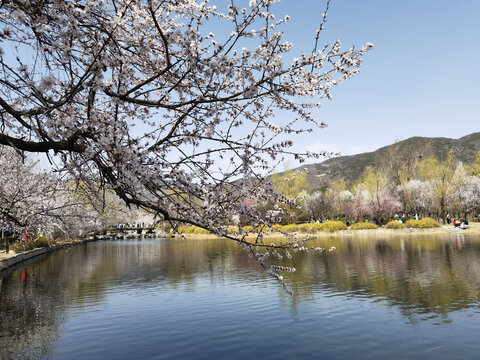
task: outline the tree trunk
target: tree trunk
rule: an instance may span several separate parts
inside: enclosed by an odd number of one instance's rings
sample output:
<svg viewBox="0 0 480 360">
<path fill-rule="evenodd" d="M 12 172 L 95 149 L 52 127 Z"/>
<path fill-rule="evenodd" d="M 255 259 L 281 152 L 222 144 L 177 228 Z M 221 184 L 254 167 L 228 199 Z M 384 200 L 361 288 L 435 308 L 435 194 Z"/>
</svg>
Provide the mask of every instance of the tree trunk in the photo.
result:
<svg viewBox="0 0 480 360">
<path fill-rule="evenodd" d="M 440 216 L 442 220 L 443 224 L 447 223 L 446 222 L 445 217 L 445 200 L 443 196 L 442 196 L 440 200 Z"/>
<path fill-rule="evenodd" d="M 7 255 L 9 252 L 9 241 L 8 236 L 5 236 L 4 229 L 2 229 L 2 239 L 6 240 L 5 241 L 5 249 Z"/>
</svg>

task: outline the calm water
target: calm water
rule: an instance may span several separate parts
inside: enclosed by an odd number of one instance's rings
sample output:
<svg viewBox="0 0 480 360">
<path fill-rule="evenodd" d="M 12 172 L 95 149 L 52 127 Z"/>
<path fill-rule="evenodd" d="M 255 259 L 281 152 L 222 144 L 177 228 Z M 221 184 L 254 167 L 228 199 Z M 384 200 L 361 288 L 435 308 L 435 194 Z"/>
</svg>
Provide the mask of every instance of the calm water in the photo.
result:
<svg viewBox="0 0 480 360">
<path fill-rule="evenodd" d="M 227 241 L 143 240 L 98 242 L 59 251 L 3 274 L 0 285 L 0 358 L 105 359 L 376 359 L 408 358 L 429 359 L 478 358 L 480 353 L 480 239 L 453 235 L 438 237 L 400 237 L 381 240 L 363 239 L 325 239 L 314 244 L 325 247 L 336 246 L 336 251 L 329 253 L 295 253 L 293 259 L 282 262 L 296 267 L 298 272 L 286 276 L 286 281 L 295 294 L 289 296 L 279 283 L 264 272 L 240 247 Z"/>
</svg>

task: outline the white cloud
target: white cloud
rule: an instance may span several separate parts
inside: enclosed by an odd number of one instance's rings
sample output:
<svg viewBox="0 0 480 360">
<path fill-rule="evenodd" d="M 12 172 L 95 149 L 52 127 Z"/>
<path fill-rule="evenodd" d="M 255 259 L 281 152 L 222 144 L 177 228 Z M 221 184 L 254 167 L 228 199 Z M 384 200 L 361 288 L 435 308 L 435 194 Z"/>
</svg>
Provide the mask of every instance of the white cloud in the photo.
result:
<svg viewBox="0 0 480 360">
<path fill-rule="evenodd" d="M 315 153 L 325 152 L 330 152 L 337 153 L 341 151 L 339 147 L 335 145 L 328 144 L 319 142 L 315 142 L 302 149 L 301 151 L 309 151 Z"/>
</svg>

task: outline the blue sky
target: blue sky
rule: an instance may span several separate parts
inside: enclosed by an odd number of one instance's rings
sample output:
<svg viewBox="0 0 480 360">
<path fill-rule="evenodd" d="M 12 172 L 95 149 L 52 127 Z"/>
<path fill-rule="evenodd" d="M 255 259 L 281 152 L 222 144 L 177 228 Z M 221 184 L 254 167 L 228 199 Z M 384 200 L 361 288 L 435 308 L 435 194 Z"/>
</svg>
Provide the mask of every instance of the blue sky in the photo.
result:
<svg viewBox="0 0 480 360">
<path fill-rule="evenodd" d="M 480 0 L 445 1 L 441 0 L 331 0 L 326 29 L 321 39 L 321 43 L 331 43 L 339 38 L 347 49 L 351 45 L 361 46 L 367 42 L 374 42 L 375 48 L 364 57 L 364 63 L 358 76 L 339 86 L 333 91 L 334 99 L 323 103 L 323 107 L 316 112 L 317 118 L 329 124 L 326 129 L 319 129 L 312 134 L 296 139 L 297 149 L 304 147 L 309 149 L 339 151 L 345 155 L 373 150 L 413 136 L 444 137 L 458 138 L 480 130 Z M 285 30 L 285 38 L 293 42 L 297 51 L 311 51 L 314 31 L 325 7 L 325 0 L 285 0 L 277 6 L 278 15 L 289 14 L 292 20 Z"/>
<path fill-rule="evenodd" d="M 326 27 L 320 39 L 320 46 L 341 39 L 346 50 L 352 45 L 359 47 L 368 42 L 375 43 L 375 48 L 366 55 L 359 75 L 335 88 L 332 101 L 325 100 L 321 109 L 315 111 L 317 119 L 327 123 L 328 127 L 293 139 L 297 151 L 332 151 L 347 155 L 370 151 L 413 136 L 442 137 L 458 138 L 480 130 L 480 0 L 331 0 Z M 285 31 L 284 39 L 295 43 L 292 54 L 312 51 L 314 34 L 325 8 L 326 0 L 284 0 L 274 7 L 277 18 L 289 14 L 292 20 L 281 29 Z M 294 167 L 298 165 L 293 159 L 288 159 L 288 166 Z"/>
</svg>

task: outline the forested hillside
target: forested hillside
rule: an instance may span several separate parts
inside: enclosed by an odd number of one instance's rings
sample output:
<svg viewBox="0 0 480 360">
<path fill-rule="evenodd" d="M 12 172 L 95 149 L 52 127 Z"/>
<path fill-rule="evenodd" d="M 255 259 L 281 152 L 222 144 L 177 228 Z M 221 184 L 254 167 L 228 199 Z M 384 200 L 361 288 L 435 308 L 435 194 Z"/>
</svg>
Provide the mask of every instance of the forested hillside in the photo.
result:
<svg viewBox="0 0 480 360">
<path fill-rule="evenodd" d="M 302 166 L 295 170 L 303 171 L 307 170 L 308 174 L 307 179 L 311 187 L 314 188 L 325 186 L 332 180 L 338 180 L 343 178 L 347 184 L 350 184 L 359 178 L 367 166 L 372 166 L 378 168 L 387 168 L 394 164 L 418 161 L 432 156 L 441 161 L 446 159 L 448 153 L 452 150 L 455 160 L 467 164 L 472 164 L 475 158 L 475 154 L 480 148 L 480 132 L 476 132 L 458 139 L 442 138 L 413 137 L 379 149 L 373 152 L 365 153 L 349 156 L 342 156 L 329 159 L 321 163 Z"/>
</svg>

